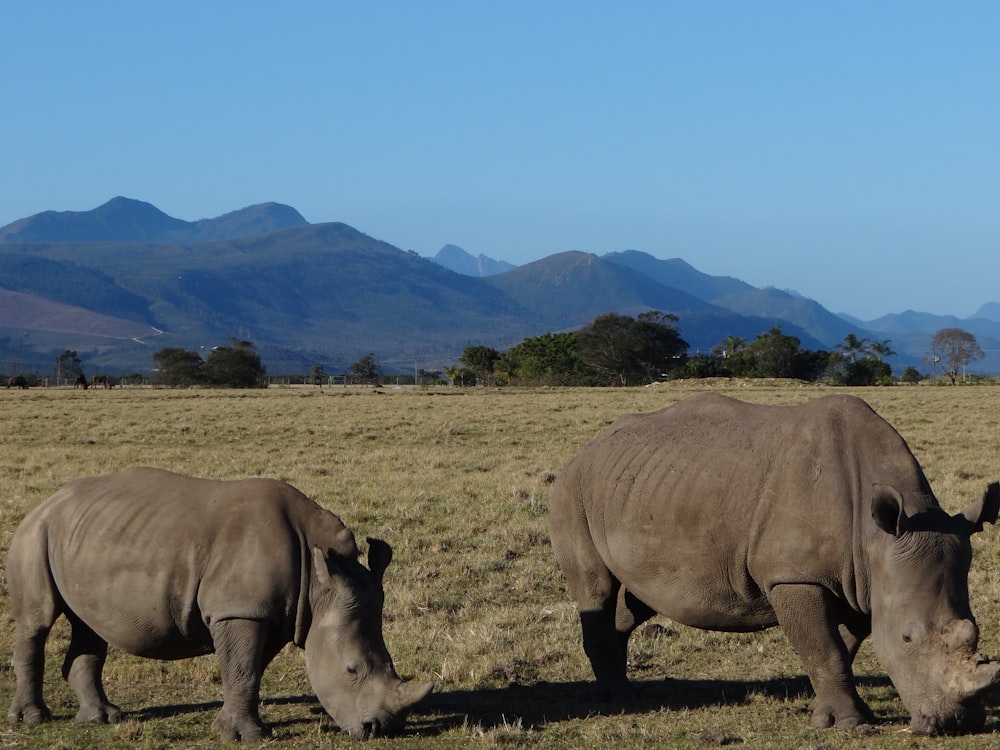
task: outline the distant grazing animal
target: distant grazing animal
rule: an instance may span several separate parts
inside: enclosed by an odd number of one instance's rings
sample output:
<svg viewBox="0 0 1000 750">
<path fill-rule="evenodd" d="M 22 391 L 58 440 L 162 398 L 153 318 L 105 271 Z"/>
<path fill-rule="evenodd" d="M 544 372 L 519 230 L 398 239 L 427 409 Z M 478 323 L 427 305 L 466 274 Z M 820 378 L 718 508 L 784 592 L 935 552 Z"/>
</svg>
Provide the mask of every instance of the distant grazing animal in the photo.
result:
<svg viewBox="0 0 1000 750">
<path fill-rule="evenodd" d="M 96 374 L 91 379 L 90 385 L 93 387 L 102 387 L 106 389 L 112 388 L 113 384 L 109 375 L 105 374 Z"/>
<path fill-rule="evenodd" d="M 22 374 L 8 378 L 7 387 L 9 389 L 13 387 L 20 389 L 28 389 L 29 385 L 27 380 Z"/>
<path fill-rule="evenodd" d="M 257 741 L 270 732 L 258 714 L 260 679 L 266 666 L 289 641 L 304 649 L 307 674 L 322 705 L 342 729 L 357 739 L 380 736 L 401 726 L 411 708 L 431 691 L 432 684 L 405 683 L 398 677 L 382 637 L 383 574 L 392 557 L 391 547 L 381 540 L 368 539 L 368 570 L 359 561 L 354 535 L 339 519 L 284 482 L 258 478 L 235 481 L 197 479 L 155 469 L 139 468 L 110 476 L 80 479 L 68 484 L 28 514 L 12 536 L 5 569 L 15 625 L 14 667 L 16 687 L 9 714 L 11 722 L 37 723 L 51 716 L 42 698 L 45 640 L 59 614 L 65 614 L 73 627 L 63 673 L 80 703 L 77 721 L 120 721 L 123 712 L 105 696 L 101 675 L 109 644 L 128 653 L 156 659 L 182 659 L 215 652 L 219 660 L 224 704 L 213 725 L 223 740 Z"/>
<path fill-rule="evenodd" d="M 85 390 L 87 389 L 89 384 L 86 377 L 82 372 L 76 378 L 74 384 L 74 388 L 81 388 Z"/>
<path fill-rule="evenodd" d="M 902 437 L 861 399 L 834 395 L 797 406 L 757 406 L 715 394 L 700 394 L 651 414 L 623 416 L 585 447 L 554 482 L 550 504 L 550 530 L 553 550 L 579 608 L 584 648 L 603 694 L 626 688 L 626 645 L 632 629 L 656 613 L 699 629 L 752 632 L 780 624 L 804 664 L 816 695 L 812 726 L 850 728 L 874 718 L 856 691 L 851 665 L 860 642 L 871 633 L 876 654 L 909 711 L 914 733 L 976 731 L 985 724 L 984 693 L 1000 679 L 1000 664 L 985 663 L 977 654 L 979 632 L 970 608 L 967 579 L 972 557 L 970 536 L 998 517 L 1000 484 L 990 484 L 982 498 L 954 517 L 941 509 L 922 470 Z"/>
</svg>

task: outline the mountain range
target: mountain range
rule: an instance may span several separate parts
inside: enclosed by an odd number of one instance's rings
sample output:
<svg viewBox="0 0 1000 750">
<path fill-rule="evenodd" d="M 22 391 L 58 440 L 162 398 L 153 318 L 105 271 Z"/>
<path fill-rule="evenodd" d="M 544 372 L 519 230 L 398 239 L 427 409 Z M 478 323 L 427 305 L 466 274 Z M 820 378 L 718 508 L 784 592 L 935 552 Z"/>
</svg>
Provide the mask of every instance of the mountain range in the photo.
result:
<svg viewBox="0 0 1000 750">
<path fill-rule="evenodd" d="M 987 356 L 969 368 L 978 373 L 1000 373 L 1000 304 L 988 302 L 969 320 L 908 311 L 869 322 L 831 312 L 814 301 L 794 293 L 752 286 L 735 278 L 703 274 L 682 259 L 661 260 L 639 250 L 593 254 L 565 251 L 519 267 L 447 245 L 432 259 L 397 248 L 341 223 L 310 224 L 292 207 L 268 202 L 193 223 L 175 219 L 146 202 L 118 197 L 89 212 L 46 211 L 0 228 L 0 369 L 49 372 L 56 355 L 66 349 L 76 350 L 88 371 L 148 372 L 155 351 L 169 346 L 205 351 L 236 338 L 253 341 L 270 373 L 303 372 L 316 363 L 335 373 L 372 351 L 388 373 L 436 370 L 457 361 L 466 346 L 482 343 L 502 351 L 532 335 L 575 329 L 609 310 L 632 316 L 651 308 L 679 316 L 678 330 L 694 352 L 707 352 L 729 335 L 750 340 L 776 326 L 800 339 L 804 348 L 831 350 L 850 333 L 876 341 L 890 340 L 898 355 L 889 359 L 897 373 L 910 364 L 928 373 L 924 360 L 932 333 L 944 327 L 960 327 L 974 334 Z"/>
</svg>

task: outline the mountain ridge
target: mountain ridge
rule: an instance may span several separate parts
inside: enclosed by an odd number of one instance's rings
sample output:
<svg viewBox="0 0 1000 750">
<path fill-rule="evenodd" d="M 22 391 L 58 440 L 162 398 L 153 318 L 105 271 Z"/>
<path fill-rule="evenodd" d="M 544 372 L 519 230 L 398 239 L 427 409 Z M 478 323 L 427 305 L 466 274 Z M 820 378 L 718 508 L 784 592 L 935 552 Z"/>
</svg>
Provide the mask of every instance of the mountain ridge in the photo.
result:
<svg viewBox="0 0 1000 750">
<path fill-rule="evenodd" d="M 47 211 L 19 220 L 0 228 L 0 243 L 11 244 L 46 242 L 103 242 L 164 243 L 202 242 L 260 234 L 306 224 L 306 220 L 292 207 L 272 202 L 252 205 L 214 218 L 190 222 L 174 218 L 147 202 L 118 196 L 93 209 L 85 211 Z"/>
<path fill-rule="evenodd" d="M 318 362 L 336 371 L 372 350 L 389 370 L 438 369 L 457 360 L 466 345 L 483 344 L 502 350 L 531 335 L 578 328 L 606 311 L 633 315 L 651 308 L 679 315 L 678 330 L 695 352 L 707 352 L 726 336 L 752 338 L 778 325 L 808 348 L 833 350 L 848 332 L 872 340 L 890 339 L 900 354 L 891 361 L 896 369 L 920 363 L 933 330 L 954 325 L 971 331 L 988 354 L 982 370 L 1000 372 L 1000 323 L 988 317 L 999 312 L 986 302 L 979 317 L 967 320 L 912 312 L 868 322 L 833 314 L 811 299 L 772 288 L 758 289 L 736 278 L 705 275 L 679 257 L 663 261 L 636 249 L 604 254 L 560 253 L 499 273 L 483 275 L 485 255 L 475 258 L 454 244 L 445 248 L 475 260 L 475 273 L 462 274 L 432 259 L 383 243 L 344 223 L 309 224 L 294 208 L 268 202 L 193 223 L 176 220 L 144 202 L 119 197 L 90 212 L 45 212 L 0 228 L 0 287 L 15 295 L 0 306 L 0 357 L 41 363 L 56 349 L 79 349 L 106 368 L 148 369 L 153 346 L 211 347 L 233 336 L 254 341 L 271 371 L 294 371 Z M 31 295 L 55 304 L 33 316 L 23 314 L 34 303 L 16 295 Z M 53 226 L 74 240 L 49 241 L 43 229 Z M 109 332 L 123 328 L 156 335 L 115 338 Z M 12 242 L 10 237 L 41 236 L 34 241 Z M 65 320 L 53 323 L 53 310 L 62 310 Z M 84 325 L 89 313 L 103 317 Z"/>
</svg>

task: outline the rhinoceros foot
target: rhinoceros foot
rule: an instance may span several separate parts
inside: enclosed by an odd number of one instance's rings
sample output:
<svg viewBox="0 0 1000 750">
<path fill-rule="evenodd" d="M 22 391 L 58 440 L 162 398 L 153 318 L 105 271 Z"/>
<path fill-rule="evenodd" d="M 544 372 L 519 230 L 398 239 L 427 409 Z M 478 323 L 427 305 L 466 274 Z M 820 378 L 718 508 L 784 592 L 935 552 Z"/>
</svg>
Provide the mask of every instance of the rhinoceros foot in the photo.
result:
<svg viewBox="0 0 1000 750">
<path fill-rule="evenodd" d="M 874 717 L 865 705 L 853 706 L 848 708 L 832 706 L 830 702 L 818 702 L 811 717 L 811 727 L 822 729 L 833 727 L 845 731 L 857 729 L 870 725 L 874 722 Z"/>
<path fill-rule="evenodd" d="M 235 715 L 224 707 L 213 723 L 213 728 L 219 735 L 223 742 L 239 741 L 246 742 L 258 742 L 271 735 L 271 729 L 259 720 L 247 715 L 239 716 Z"/>
<path fill-rule="evenodd" d="M 51 719 L 51 713 L 47 706 L 43 704 L 38 704 L 30 703 L 28 704 L 12 706 L 8 714 L 8 720 L 11 724 L 22 723 L 28 725 L 36 725 Z"/>
<path fill-rule="evenodd" d="M 96 723 L 100 724 L 111 723 L 118 723 L 124 719 L 124 714 L 119 707 L 107 702 L 95 705 L 82 705 L 74 717 L 77 722 L 86 723 Z"/>
</svg>

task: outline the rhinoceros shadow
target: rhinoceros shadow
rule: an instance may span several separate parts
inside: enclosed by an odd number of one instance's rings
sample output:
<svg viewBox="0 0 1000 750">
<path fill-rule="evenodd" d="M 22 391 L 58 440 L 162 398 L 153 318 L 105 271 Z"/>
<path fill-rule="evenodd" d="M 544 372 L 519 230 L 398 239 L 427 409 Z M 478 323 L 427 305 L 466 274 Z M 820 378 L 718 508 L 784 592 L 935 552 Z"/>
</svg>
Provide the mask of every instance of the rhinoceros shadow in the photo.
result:
<svg viewBox="0 0 1000 750">
<path fill-rule="evenodd" d="M 416 709 L 407 722 L 406 735 L 435 736 L 462 726 L 474 726 L 486 731 L 516 724 L 525 729 L 538 729 L 547 724 L 602 715 L 637 715 L 664 710 L 697 709 L 745 704 L 761 696 L 778 700 L 791 699 L 803 724 L 808 725 L 812 693 L 808 678 L 802 676 L 750 681 L 665 679 L 636 681 L 629 693 L 607 701 L 597 700 L 592 681 L 564 682 L 545 682 L 496 688 L 434 692 Z M 267 706 L 302 704 L 310 707 L 302 716 L 275 721 L 271 726 L 278 727 L 315 721 L 316 715 L 325 713 L 313 694 L 264 698 L 261 711 L 267 722 Z M 222 701 L 145 707 L 131 714 L 139 719 L 164 718 L 181 714 L 220 710 Z M 983 732 L 1000 732 L 1000 687 L 987 696 L 987 722 Z M 891 683 L 886 676 L 859 676 L 856 681 L 863 696 L 870 691 L 891 689 Z M 908 718 L 901 704 L 891 715 L 880 714 L 879 723 L 907 724 Z"/>
<path fill-rule="evenodd" d="M 433 693 L 411 719 L 408 728 L 416 734 L 433 735 L 464 725 L 480 727 L 484 730 L 501 728 L 516 723 L 526 729 L 538 729 L 547 724 L 602 715 L 636 715 L 666 710 L 697 709 L 745 704 L 762 696 L 778 700 L 791 699 L 794 712 L 806 727 L 809 723 L 813 693 L 808 678 L 801 676 L 751 681 L 670 679 L 635 682 L 630 693 L 608 701 L 597 700 L 592 682 L 549 683 L 543 682 L 525 686 L 515 685 L 506 688 Z M 1000 731 L 1000 689 L 987 697 L 988 716 L 984 732 Z M 856 681 L 863 696 L 874 690 L 893 689 L 887 676 L 859 676 Z M 900 703 L 891 715 L 883 713 L 877 717 L 880 724 L 908 724 L 909 717 Z"/>
<path fill-rule="evenodd" d="M 790 696 L 802 695 L 803 715 L 808 722 L 809 681 L 803 677 L 753 681 L 699 680 L 668 679 L 635 681 L 628 693 L 605 700 L 596 698 L 594 683 L 590 681 L 568 682 L 541 682 L 529 685 L 514 685 L 504 688 L 433 693 L 421 707 L 425 714 L 430 713 L 424 731 L 431 734 L 463 725 L 477 726 L 485 730 L 504 727 L 516 722 L 525 729 L 537 729 L 547 724 L 602 715 L 637 715 L 664 710 L 681 710 L 747 703 L 753 695 L 784 699 Z M 414 717 L 414 729 L 419 732 L 420 717 Z"/>
</svg>

